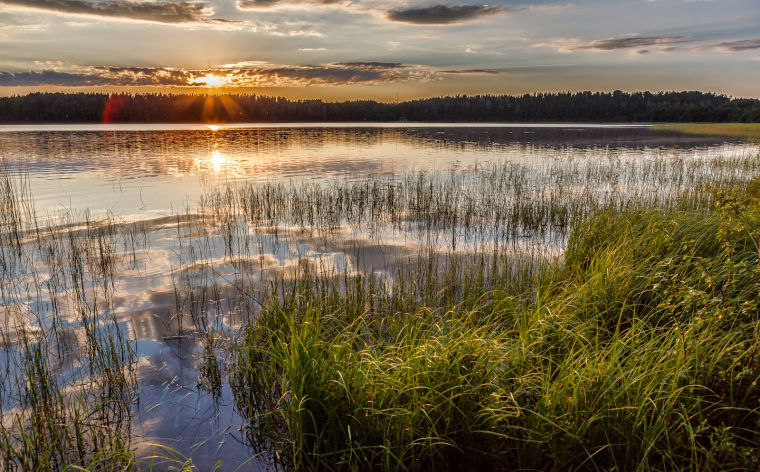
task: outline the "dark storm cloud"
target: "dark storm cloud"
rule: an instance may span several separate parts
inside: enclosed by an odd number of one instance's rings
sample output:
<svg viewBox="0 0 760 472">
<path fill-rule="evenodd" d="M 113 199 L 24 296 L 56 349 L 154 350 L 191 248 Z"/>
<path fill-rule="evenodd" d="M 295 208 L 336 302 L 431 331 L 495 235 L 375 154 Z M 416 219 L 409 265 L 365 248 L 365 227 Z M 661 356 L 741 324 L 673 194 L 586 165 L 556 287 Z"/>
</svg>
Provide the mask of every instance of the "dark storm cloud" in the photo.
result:
<svg viewBox="0 0 760 472">
<path fill-rule="evenodd" d="M 237 3 L 238 8 L 242 10 L 254 10 L 271 8 L 280 5 L 294 4 L 319 5 L 331 5 L 343 3 L 343 0 L 238 0 Z"/>
<path fill-rule="evenodd" d="M 756 50 L 760 50 L 760 39 L 750 39 L 744 40 L 728 41 L 722 42 L 714 46 L 717 51 L 728 52 L 738 52 Z"/>
<path fill-rule="evenodd" d="M 111 18 L 126 19 L 174 24 L 203 23 L 234 23 L 227 20 L 206 18 L 214 12 L 209 3 L 197 1 L 172 1 L 142 2 L 118 0 L 110 0 L 99 2 L 92 2 L 81 0 L 0 0 L 0 5 L 29 8 L 73 15 L 85 15 Z"/>
<path fill-rule="evenodd" d="M 462 22 L 479 18 L 495 14 L 505 10 L 501 7 L 486 5 L 472 5 L 448 6 L 439 4 L 427 7 L 404 9 L 391 9 L 386 12 L 386 18 L 391 21 L 425 25 L 444 25 Z"/>
<path fill-rule="evenodd" d="M 637 36 L 626 38 L 613 38 L 593 41 L 583 44 L 567 46 L 567 50 L 575 51 L 576 50 L 586 50 L 609 51 L 625 49 L 636 49 L 682 42 L 688 38 L 687 36 Z"/>
</svg>

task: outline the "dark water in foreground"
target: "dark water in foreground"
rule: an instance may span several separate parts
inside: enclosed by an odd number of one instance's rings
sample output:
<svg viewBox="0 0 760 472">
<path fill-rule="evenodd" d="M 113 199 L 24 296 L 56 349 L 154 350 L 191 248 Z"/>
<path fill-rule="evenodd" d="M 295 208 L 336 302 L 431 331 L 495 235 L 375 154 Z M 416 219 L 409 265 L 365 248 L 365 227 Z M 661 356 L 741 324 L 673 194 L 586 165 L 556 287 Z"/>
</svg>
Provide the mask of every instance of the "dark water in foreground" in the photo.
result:
<svg viewBox="0 0 760 472">
<path fill-rule="evenodd" d="M 194 269 L 199 260 L 219 278 L 235 278 L 241 269 L 226 258 L 224 243 L 203 238 L 214 232 L 203 225 L 175 217 L 186 210 L 192 213 L 201 196 L 220 185 L 243 182 L 298 184 L 399 177 L 412 172 L 446 172 L 499 163 L 513 163 L 525 172 L 575 174 L 587 163 L 601 162 L 608 168 L 646 161 L 696 160 L 755 152 L 756 146 L 711 137 L 695 138 L 654 131 L 646 127 L 555 125 L 527 126 L 385 126 L 339 125 L 240 127 L 167 126 L 50 126 L 0 127 L 0 158 L 18 172 L 28 172 L 28 182 L 39 219 L 57 222 L 64 212 L 70 220 L 81 220 L 86 209 L 92 221 L 111 215 L 122 223 L 142 222 L 143 238 L 130 264 L 119 272 L 113 294 L 113 313 L 121 328 L 136 344 L 139 405 L 133 428 L 135 438 L 161 442 L 190 457 L 199 470 L 209 470 L 222 458 L 222 470 L 267 468 L 252 455 L 241 434 L 242 420 L 235 410 L 229 386 L 223 386 L 220 395 L 211 395 L 198 388 L 199 340 L 186 334 L 184 317 L 177 315 L 178 295 L 185 285 L 202 286 L 209 272 Z M 263 248 L 251 276 L 265 279 L 286 273 L 303 258 L 318 260 L 339 271 L 358 270 L 350 252 L 360 247 L 364 258 L 396 251 L 402 254 L 412 235 L 386 235 L 386 239 L 345 228 L 317 241 L 294 227 L 282 227 L 276 237 L 246 229 L 248 236 Z M 233 332 L 244 322 L 222 303 L 209 322 Z M 34 304 L 8 296 L 1 305 L 28 304 L 27 315 L 49 301 L 44 296 Z M 77 332 L 72 322 L 71 335 L 76 344 Z"/>
</svg>

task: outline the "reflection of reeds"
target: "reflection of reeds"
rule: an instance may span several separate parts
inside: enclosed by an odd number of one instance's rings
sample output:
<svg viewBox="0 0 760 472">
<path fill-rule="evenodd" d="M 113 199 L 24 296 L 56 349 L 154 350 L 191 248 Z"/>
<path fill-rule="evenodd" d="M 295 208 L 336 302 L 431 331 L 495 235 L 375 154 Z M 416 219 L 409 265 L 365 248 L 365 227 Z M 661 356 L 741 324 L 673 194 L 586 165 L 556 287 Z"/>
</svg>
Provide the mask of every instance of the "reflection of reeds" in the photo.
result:
<svg viewBox="0 0 760 472">
<path fill-rule="evenodd" d="M 195 211 L 147 222 L 122 222 L 116 216 L 66 213 L 43 222 L 36 217 L 25 173 L 0 164 L 0 248 L 2 463 L 5 468 L 54 470 L 70 464 L 95 470 L 127 469 L 135 459 L 132 422 L 138 398 L 136 360 L 129 317 L 119 313 L 119 282 L 151 260 L 150 239 L 159 230 L 171 243 L 171 303 L 156 308 L 164 325 L 151 334 L 163 342 L 185 342 L 195 356 L 199 388 L 217 400 L 230 387 L 250 445 L 283 467 L 303 469 L 455 470 L 465 468 L 603 469 L 694 468 L 757 457 L 757 438 L 738 413 L 755 415 L 757 364 L 753 351 L 757 306 L 756 255 L 745 234 L 756 232 L 755 196 L 714 191 L 741 188 L 760 171 L 757 155 L 714 158 L 586 161 L 566 159 L 543 165 L 490 164 L 403 176 L 294 185 L 230 183 L 209 190 Z M 725 352 L 733 361 L 707 356 L 711 352 Z M 173 451 L 166 460 L 185 464 Z"/>
</svg>

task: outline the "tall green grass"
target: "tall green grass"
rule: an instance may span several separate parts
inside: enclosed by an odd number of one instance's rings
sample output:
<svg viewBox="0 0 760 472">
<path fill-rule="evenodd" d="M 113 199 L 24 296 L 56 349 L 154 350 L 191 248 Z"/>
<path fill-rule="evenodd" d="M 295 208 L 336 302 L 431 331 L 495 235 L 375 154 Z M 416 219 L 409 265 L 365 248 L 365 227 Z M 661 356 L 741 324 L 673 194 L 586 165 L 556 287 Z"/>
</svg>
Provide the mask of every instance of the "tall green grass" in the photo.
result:
<svg viewBox="0 0 760 472">
<path fill-rule="evenodd" d="M 360 277 L 348 286 L 308 273 L 283 297 L 271 298 L 234 349 L 236 359 L 231 378 L 239 408 L 249 420 L 249 440 L 291 470 L 316 470 L 752 470 L 760 465 L 758 382 L 760 378 L 758 296 L 760 207 L 754 190 L 746 193 L 715 191 L 712 209 L 686 211 L 641 207 L 600 211 L 573 226 L 564 258 L 546 262 L 535 274 L 533 286 L 502 290 L 497 283 L 456 303 L 444 303 L 446 286 L 422 304 L 416 292 L 371 290 L 383 286 L 370 277 Z M 384 304 L 382 300 L 407 299 Z"/>
</svg>

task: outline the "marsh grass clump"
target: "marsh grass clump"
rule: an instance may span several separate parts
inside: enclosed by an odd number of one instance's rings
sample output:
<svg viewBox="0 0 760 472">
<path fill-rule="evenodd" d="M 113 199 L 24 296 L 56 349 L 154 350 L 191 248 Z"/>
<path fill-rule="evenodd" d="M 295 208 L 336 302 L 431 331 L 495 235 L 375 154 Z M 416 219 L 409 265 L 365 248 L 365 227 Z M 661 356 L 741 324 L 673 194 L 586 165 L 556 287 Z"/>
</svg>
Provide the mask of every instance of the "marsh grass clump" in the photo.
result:
<svg viewBox="0 0 760 472">
<path fill-rule="evenodd" d="M 590 461 L 620 468 L 697 468 L 707 470 L 754 469 L 759 461 L 757 389 L 760 367 L 757 358 L 760 253 L 755 242 L 760 228 L 760 212 L 755 192 L 715 191 L 715 205 L 710 211 L 666 212 L 652 207 L 617 213 L 602 213 L 588 220 L 570 239 L 563 267 L 543 291 L 544 309 L 559 319 L 573 320 L 572 338 L 584 341 L 568 347 L 566 341 L 552 345 L 561 358 L 573 358 L 580 352 L 586 368 L 569 370 L 571 377 L 580 372 L 603 372 L 604 366 L 614 360 L 615 383 L 599 383 L 599 379 L 587 378 L 568 391 L 569 414 L 585 411 L 590 402 L 600 407 L 588 432 L 598 434 Z M 627 434 L 624 424 L 611 429 L 604 426 L 606 417 L 626 417 L 630 428 L 646 434 L 639 438 Z M 650 405 L 631 403 L 637 391 L 652 399 Z M 631 450 L 632 444 L 648 444 L 647 449 Z M 555 409 L 554 416 L 565 418 Z M 566 336 L 553 335 L 559 341 Z"/>
<path fill-rule="evenodd" d="M 445 302 L 445 286 L 430 291 L 439 297 L 419 303 L 420 293 L 412 290 L 392 291 L 366 277 L 333 285 L 325 278 L 306 273 L 284 296 L 271 298 L 235 346 L 231 381 L 239 409 L 248 420 L 248 440 L 274 457 L 287 469 L 307 470 L 752 470 L 760 464 L 760 418 L 757 383 L 760 378 L 758 300 L 760 206 L 752 183 L 748 192 L 726 189 L 712 191 L 713 207 L 683 210 L 677 203 L 672 209 L 633 205 L 596 212 L 573 226 L 565 255 L 533 272 L 533 288 L 502 290 L 493 285 L 454 303 Z"/>
</svg>

